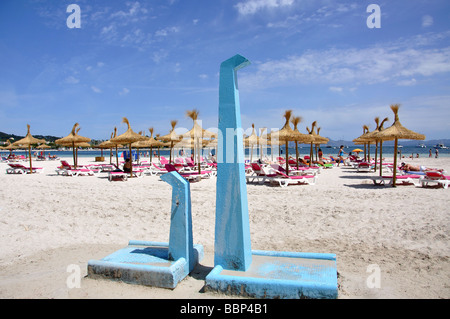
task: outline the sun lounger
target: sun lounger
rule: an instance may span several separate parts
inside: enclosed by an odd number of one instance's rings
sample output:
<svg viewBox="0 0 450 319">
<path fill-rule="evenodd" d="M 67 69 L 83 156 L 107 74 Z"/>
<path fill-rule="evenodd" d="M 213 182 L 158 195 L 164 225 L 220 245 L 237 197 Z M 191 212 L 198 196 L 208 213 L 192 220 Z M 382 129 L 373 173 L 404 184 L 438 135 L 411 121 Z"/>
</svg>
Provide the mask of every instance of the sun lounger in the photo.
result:
<svg viewBox="0 0 450 319">
<path fill-rule="evenodd" d="M 165 167 L 169 173 L 170 172 L 174 171 L 177 172 L 183 177 L 190 182 L 195 181 L 199 181 L 203 178 L 208 178 L 209 176 L 208 174 L 204 174 L 196 172 L 181 172 L 176 169 L 174 165 L 170 164 L 166 164 Z"/>
<path fill-rule="evenodd" d="M 262 184 L 265 182 L 268 181 L 270 177 L 276 177 L 275 173 L 270 174 L 266 174 L 261 165 L 257 163 L 251 163 L 251 173 L 246 175 L 246 179 L 247 183 L 259 182 L 257 183 Z"/>
<path fill-rule="evenodd" d="M 161 167 L 155 163 L 152 163 L 152 167 L 151 165 L 148 171 L 148 173 L 153 176 L 154 175 L 163 174 L 168 173 L 167 169 L 166 169 L 163 167 Z"/>
<path fill-rule="evenodd" d="M 65 176 L 95 176 L 96 174 L 96 172 L 88 168 L 79 168 L 75 169 L 60 169 L 58 174 Z"/>
<path fill-rule="evenodd" d="M 445 189 L 447 189 L 449 184 L 450 184 L 450 176 L 445 176 L 442 172 L 432 171 L 429 171 L 425 172 L 425 176 L 420 177 L 420 184 L 424 187 L 428 186 L 431 183 L 436 183 L 436 184 L 441 186 Z"/>
<path fill-rule="evenodd" d="M 19 164 L 8 163 L 9 167 L 9 168 L 6 169 L 6 173 L 9 174 L 29 174 L 31 171 L 32 170 L 28 167 L 23 166 L 25 165 Z M 33 167 L 32 169 L 33 173 L 41 173 L 43 170 L 43 168 L 41 167 Z"/>
<path fill-rule="evenodd" d="M 121 171 L 112 171 L 108 172 L 108 180 L 111 181 L 127 181 L 128 177 L 128 173 Z"/>
<path fill-rule="evenodd" d="M 420 175 L 397 175 L 396 178 L 396 185 L 418 185 L 420 179 Z M 385 186 L 392 185 L 393 181 L 393 176 L 372 176 L 371 178 L 374 184 L 377 185 Z"/>
<path fill-rule="evenodd" d="M 316 181 L 317 175 L 289 175 L 289 176 L 282 172 L 276 170 L 272 168 L 264 167 L 263 166 L 263 170 L 268 177 L 267 180 L 272 184 L 277 184 L 282 187 L 285 187 L 289 185 L 295 184 L 299 184 L 314 185 Z M 275 172 L 276 176 L 269 176 L 274 174 Z"/>
<path fill-rule="evenodd" d="M 357 172 L 371 172 L 372 170 L 372 165 L 369 163 L 365 162 L 361 162 L 355 167 L 357 168 Z"/>
</svg>

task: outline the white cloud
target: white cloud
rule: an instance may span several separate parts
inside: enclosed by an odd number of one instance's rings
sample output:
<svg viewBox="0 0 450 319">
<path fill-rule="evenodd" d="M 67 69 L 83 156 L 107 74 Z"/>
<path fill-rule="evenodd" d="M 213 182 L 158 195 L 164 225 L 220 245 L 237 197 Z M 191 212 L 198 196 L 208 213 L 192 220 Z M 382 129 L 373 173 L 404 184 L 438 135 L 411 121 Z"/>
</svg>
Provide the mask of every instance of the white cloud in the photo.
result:
<svg viewBox="0 0 450 319">
<path fill-rule="evenodd" d="M 159 63 L 163 60 L 168 56 L 168 54 L 166 50 L 162 50 L 160 49 L 159 51 L 153 52 L 152 57 L 151 57 L 154 62 L 158 64 Z"/>
<path fill-rule="evenodd" d="M 201 74 L 200 73 L 199 78 L 203 79 L 207 79 L 208 77 L 208 75 L 206 74 Z"/>
<path fill-rule="evenodd" d="M 343 88 L 342 87 L 338 87 L 333 86 L 329 87 L 329 89 L 332 93 L 333 92 L 339 93 L 343 91 Z"/>
<path fill-rule="evenodd" d="M 164 37 L 169 35 L 171 33 L 175 33 L 179 32 L 179 28 L 177 27 L 169 27 L 162 29 L 158 30 L 155 32 L 155 36 L 160 36 Z"/>
<path fill-rule="evenodd" d="M 429 15 L 426 15 L 422 17 L 422 27 L 428 27 L 432 25 L 433 25 L 433 17 Z"/>
<path fill-rule="evenodd" d="M 123 88 L 119 93 L 119 95 L 123 96 L 128 94 L 130 91 L 128 88 Z"/>
<path fill-rule="evenodd" d="M 277 8 L 282 7 L 291 6 L 294 2 L 294 0 L 246 0 L 235 5 L 238 11 L 242 15 L 249 15 L 254 14 L 258 11 L 265 9 Z"/>
<path fill-rule="evenodd" d="M 417 82 L 415 78 L 411 78 L 413 79 L 409 79 L 403 80 L 398 82 L 397 85 L 402 86 L 412 86 L 416 84 Z"/>
<path fill-rule="evenodd" d="M 132 3 L 128 2 L 126 4 L 129 9 L 128 11 L 123 11 L 121 10 L 111 14 L 111 18 L 115 18 L 113 19 L 119 18 L 128 19 L 132 19 L 132 21 L 136 21 L 136 17 L 141 13 L 146 14 L 148 9 L 142 8 L 139 2 L 136 2 Z"/>
<path fill-rule="evenodd" d="M 243 74 L 240 81 L 244 85 L 255 88 L 274 87 L 281 85 L 295 85 L 303 83 L 318 83 L 329 84 L 334 87 L 339 87 L 343 84 L 352 83 L 352 85 L 380 83 L 390 81 L 397 81 L 400 85 L 413 84 L 411 79 L 418 76 L 430 76 L 442 73 L 450 72 L 450 47 L 432 49 L 399 47 L 394 45 L 388 45 L 384 47 L 372 47 L 359 49 L 355 48 L 345 49 L 310 50 L 300 55 L 292 56 L 279 60 L 273 60 L 258 64 L 255 72 Z"/>
<path fill-rule="evenodd" d="M 70 84 L 75 84 L 79 83 L 79 79 L 78 79 L 73 76 L 68 76 L 64 81 L 65 83 Z"/>
<path fill-rule="evenodd" d="M 92 91 L 96 93 L 101 93 L 102 91 L 98 88 L 94 86 L 91 86 Z"/>
</svg>

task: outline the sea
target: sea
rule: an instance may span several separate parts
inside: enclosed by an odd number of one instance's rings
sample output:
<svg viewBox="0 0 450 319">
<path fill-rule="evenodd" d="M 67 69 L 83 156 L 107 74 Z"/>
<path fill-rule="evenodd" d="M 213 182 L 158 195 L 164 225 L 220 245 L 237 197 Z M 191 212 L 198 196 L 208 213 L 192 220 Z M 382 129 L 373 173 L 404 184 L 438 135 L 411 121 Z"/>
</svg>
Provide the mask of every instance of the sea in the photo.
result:
<svg viewBox="0 0 450 319">
<path fill-rule="evenodd" d="M 436 150 L 435 146 L 400 146 L 398 150 L 402 157 L 407 158 L 413 156 L 414 158 L 428 157 L 431 149 L 431 157 L 436 157 Z M 102 150 L 88 149 L 89 150 L 80 149 L 78 152 L 78 157 L 97 157 L 104 156 L 105 158 L 109 157 L 109 150 Z M 46 150 L 44 152 L 45 156 L 52 155 L 60 157 L 72 157 L 73 153 L 72 150 Z M 322 150 L 325 157 L 332 156 L 336 156 L 340 148 L 338 147 L 322 145 L 320 147 Z M 255 147 L 252 152 L 250 148 L 245 148 L 245 157 L 248 159 L 251 155 L 254 159 L 259 157 L 259 150 Z M 394 146 L 383 146 L 383 157 L 393 157 L 394 151 Z M 310 146 L 303 145 L 298 148 L 300 157 L 310 154 Z M 450 157 L 450 148 L 442 148 L 438 150 L 438 157 Z M 343 149 L 347 154 L 358 148 L 363 149 L 365 148 L 361 145 L 356 146 L 347 146 Z M 149 157 L 150 151 L 149 149 L 140 149 L 139 153 L 141 157 Z M 160 155 L 168 158 L 170 151 L 169 149 L 160 149 Z M 27 155 L 29 151 L 19 150 L 13 150 L 14 154 L 19 155 Z M 269 147 L 263 151 L 263 155 L 271 157 L 271 148 Z M 208 156 L 213 150 L 209 148 L 205 148 L 203 151 L 203 156 Z M 370 156 L 374 158 L 375 150 L 375 146 L 371 144 L 370 151 Z M 289 156 L 293 154 L 295 158 L 295 147 L 289 147 L 288 152 Z M 1 156 L 8 156 L 9 151 L 5 150 L 1 150 Z M 285 147 L 284 144 L 281 148 L 281 156 L 285 156 Z M 279 150 L 278 147 L 274 147 L 274 156 L 278 154 Z M 32 154 L 39 154 L 42 150 L 32 150 Z M 190 154 L 190 150 L 184 149 L 184 154 L 188 155 Z M 180 155 L 180 149 L 175 149 L 176 156 Z M 122 156 L 122 152 L 127 150 L 119 150 L 118 153 L 119 157 Z M 112 155 L 115 156 L 115 150 Z"/>
</svg>

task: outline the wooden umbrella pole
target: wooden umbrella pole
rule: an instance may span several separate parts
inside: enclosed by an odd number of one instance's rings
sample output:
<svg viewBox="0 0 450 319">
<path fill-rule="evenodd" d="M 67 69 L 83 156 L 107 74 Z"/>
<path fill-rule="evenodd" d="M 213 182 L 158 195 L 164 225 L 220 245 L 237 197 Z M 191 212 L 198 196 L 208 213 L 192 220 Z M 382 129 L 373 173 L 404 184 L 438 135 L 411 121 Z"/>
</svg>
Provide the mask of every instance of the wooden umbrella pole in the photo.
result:
<svg viewBox="0 0 450 319">
<path fill-rule="evenodd" d="M 289 165 L 288 150 L 288 140 L 286 139 L 285 145 L 286 149 L 285 151 L 286 155 L 285 154 L 286 158 L 286 174 L 289 175 Z"/>
<path fill-rule="evenodd" d="M 375 156 L 375 165 L 374 170 L 376 173 L 377 167 L 377 161 L 378 145 L 378 141 L 376 141 Z"/>
<path fill-rule="evenodd" d="M 133 174 L 133 167 L 132 163 L 133 165 L 131 150 L 132 152 L 131 141 L 129 144 L 129 156 L 131 164 L 130 171 L 130 177 L 133 177 L 132 172 Z"/>
<path fill-rule="evenodd" d="M 196 146 L 197 150 L 197 154 L 198 168 L 198 173 L 201 174 L 201 170 L 200 157 L 200 147 L 199 142 L 197 137 L 196 141 L 197 147 Z M 194 146 L 195 148 L 195 143 Z"/>
<path fill-rule="evenodd" d="M 75 152 L 75 148 L 74 141 L 72 141 L 73 156 L 74 166 L 75 169 L 76 167 Z"/>
<path fill-rule="evenodd" d="M 394 151 L 394 165 L 393 182 L 392 187 L 396 187 L 396 180 L 397 162 L 397 152 L 398 142 L 398 138 L 395 138 Z"/>
<path fill-rule="evenodd" d="M 33 172 L 32 166 L 31 151 L 31 145 L 28 146 L 29 153 L 30 169 L 30 174 L 34 173 Z"/>
<path fill-rule="evenodd" d="M 383 169 L 382 165 L 382 146 L 383 142 L 384 141 L 380 140 L 380 176 L 381 178 Z"/>
</svg>

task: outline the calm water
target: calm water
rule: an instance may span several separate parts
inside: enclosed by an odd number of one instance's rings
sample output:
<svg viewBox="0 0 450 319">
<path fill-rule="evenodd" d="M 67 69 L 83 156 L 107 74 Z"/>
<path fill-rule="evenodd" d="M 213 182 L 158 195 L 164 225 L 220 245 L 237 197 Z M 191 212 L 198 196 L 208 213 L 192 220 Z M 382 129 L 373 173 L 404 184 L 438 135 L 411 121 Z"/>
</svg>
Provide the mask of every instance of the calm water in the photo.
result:
<svg viewBox="0 0 450 319">
<path fill-rule="evenodd" d="M 436 156 L 434 147 L 427 147 L 423 148 L 418 146 L 405 146 L 399 149 L 404 157 L 410 157 L 413 153 L 415 158 L 417 153 L 420 157 L 428 157 L 430 148 L 432 151 L 432 157 Z M 101 156 L 101 150 L 81 150 L 77 152 L 79 157 L 92 157 Z M 332 147 L 320 146 L 325 156 L 333 156 L 337 155 L 339 148 L 337 147 Z M 49 151 L 45 151 L 46 157 L 49 153 L 61 157 L 71 157 L 73 153 L 71 151 L 55 151 L 51 150 Z M 392 157 L 394 152 L 394 146 L 383 146 L 383 157 Z M 299 148 L 299 156 L 302 157 L 309 154 L 311 148 L 303 146 Z M 439 157 L 450 157 L 450 149 L 439 149 Z M 167 157 L 169 156 L 169 149 L 160 150 L 160 155 Z M 348 153 L 354 149 L 357 148 L 364 149 L 364 147 L 358 146 L 353 146 L 344 149 Z M 289 155 L 295 155 L 295 147 L 289 147 Z M 14 151 L 14 154 L 21 155 L 26 155 L 27 151 Z M 375 146 L 371 146 L 370 151 L 371 157 L 373 157 L 375 152 Z M 148 150 L 140 150 L 139 152 L 145 156 L 148 156 L 149 152 Z M 109 157 L 109 150 L 103 150 L 103 155 L 105 158 Z M 259 152 L 254 147 L 253 152 L 253 156 L 255 157 L 259 156 Z M 2 156 L 7 156 L 10 152 L 1 150 Z M 245 150 L 246 157 L 250 157 L 250 149 Z M 263 152 L 266 154 L 271 155 L 271 151 L 270 148 Z M 208 155 L 211 149 L 205 149 L 203 154 Z M 278 153 L 278 148 L 274 148 L 274 154 Z M 283 156 L 285 153 L 285 148 L 283 145 L 282 150 Z M 175 150 L 176 154 L 179 154 L 179 149 Z M 32 155 L 36 151 L 34 150 L 32 150 Z M 186 153 L 190 153 L 188 149 Z M 38 153 L 41 150 L 36 150 Z M 119 155 L 121 152 L 119 149 Z"/>
</svg>

